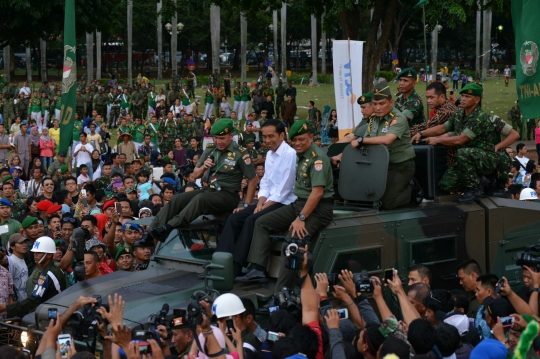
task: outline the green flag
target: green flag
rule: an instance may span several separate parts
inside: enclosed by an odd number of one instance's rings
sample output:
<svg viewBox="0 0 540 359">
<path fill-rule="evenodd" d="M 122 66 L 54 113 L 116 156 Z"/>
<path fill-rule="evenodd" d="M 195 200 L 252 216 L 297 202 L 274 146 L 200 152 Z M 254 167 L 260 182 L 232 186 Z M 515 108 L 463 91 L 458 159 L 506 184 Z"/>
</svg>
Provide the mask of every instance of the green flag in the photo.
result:
<svg viewBox="0 0 540 359">
<path fill-rule="evenodd" d="M 426 0 L 421 0 L 412 8 L 414 9 L 419 8 L 417 7 L 421 6 L 426 3 Z"/>
<path fill-rule="evenodd" d="M 540 1 L 536 0 L 512 0 L 511 4 L 512 18 L 515 36 L 516 66 L 516 87 L 521 110 L 524 119 L 540 118 L 540 69 L 538 65 L 539 55 L 538 45 L 540 44 L 540 22 L 537 17 L 530 14 L 540 14 Z"/>
<path fill-rule="evenodd" d="M 75 119 L 76 99 L 76 80 L 77 76 L 76 59 L 76 44 L 75 21 L 75 0 L 66 0 L 65 11 L 64 34 L 64 58 L 62 84 L 60 135 L 60 142 L 59 151 L 63 151 L 67 152 L 73 140 L 77 141 L 80 139 L 73 139 L 72 136 Z"/>
</svg>

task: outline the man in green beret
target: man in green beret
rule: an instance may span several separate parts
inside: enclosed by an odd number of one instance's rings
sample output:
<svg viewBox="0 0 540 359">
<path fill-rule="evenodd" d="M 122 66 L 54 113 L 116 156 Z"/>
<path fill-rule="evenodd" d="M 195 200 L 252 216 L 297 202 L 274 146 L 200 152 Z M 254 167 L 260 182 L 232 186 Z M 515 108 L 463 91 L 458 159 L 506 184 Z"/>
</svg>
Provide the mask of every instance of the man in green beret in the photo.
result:
<svg viewBox="0 0 540 359">
<path fill-rule="evenodd" d="M 424 107 L 420 96 L 416 93 L 415 88 L 417 81 L 417 72 L 411 68 L 405 68 L 397 75 L 398 83 L 398 89 L 399 93 L 396 98 L 395 107 L 402 112 L 409 122 L 409 126 L 412 126 L 421 123 L 425 121 Z"/>
<path fill-rule="evenodd" d="M 4 198 L 0 198 L 0 226 L 7 226 L 7 232 L 0 235 L 0 244 L 5 249 L 8 242 L 9 237 L 13 234 L 20 232 L 21 223 L 16 220 L 11 218 L 12 208 L 12 203 L 8 200 Z"/>
<path fill-rule="evenodd" d="M 381 201 L 381 209 L 388 210 L 414 203 L 422 202 L 422 191 L 414 180 L 415 168 L 415 154 L 410 141 L 409 125 L 403 113 L 394 107 L 391 92 L 387 82 L 383 81 L 376 85 L 372 98 L 374 113 L 370 116 L 365 134 L 352 141 L 351 146 L 355 148 L 365 145 L 372 145 L 381 144 L 387 146 L 389 153 L 389 160 L 387 180 L 385 191 Z"/>
<path fill-rule="evenodd" d="M 216 214 L 229 213 L 236 209 L 240 199 L 238 193 L 241 189 L 241 182 L 244 177 L 248 179 L 248 186 L 244 201 L 247 207 L 253 199 L 256 186 L 255 169 L 250 155 L 242 148 L 233 143 L 234 127 L 231 119 L 221 119 L 212 126 L 211 131 L 214 140 L 214 144 L 208 146 L 201 156 L 192 174 L 196 178 L 202 178 L 202 181 L 208 183 L 201 190 L 182 193 L 174 196 L 154 218 L 148 230 L 143 236 L 142 240 L 148 245 L 154 245 L 153 239 L 160 241 L 165 241 L 170 233 L 174 229 L 188 226 L 190 222 L 203 214 Z"/>
<path fill-rule="evenodd" d="M 69 170 L 68 166 L 68 162 L 66 159 L 66 154 L 68 154 L 64 151 L 59 151 L 55 161 L 50 165 L 47 172 L 49 176 L 51 176 L 54 181 L 55 179 L 55 181 L 60 177 L 59 174 L 64 168 L 66 172 Z"/>
<path fill-rule="evenodd" d="M 498 160 L 492 141 L 494 133 L 494 126 L 487 115 L 479 106 L 482 98 L 483 88 L 476 84 L 468 84 L 460 90 L 461 98 L 460 107 L 446 123 L 418 132 L 412 139 L 414 143 L 418 143 L 422 137 L 426 138 L 426 143 L 433 145 L 458 146 L 456 160 L 446 171 L 439 183 L 440 189 L 452 193 L 464 193 L 457 202 L 472 202 L 480 199 L 483 192 L 482 177 L 490 174 L 496 169 Z M 441 136 L 451 132 L 450 136 Z"/>
<path fill-rule="evenodd" d="M 15 185 L 13 180 L 7 181 L 3 184 L 3 191 L 1 200 L 7 200 L 11 205 L 11 218 L 17 221 L 21 221 L 20 220 L 26 212 L 27 208 L 25 203 L 21 197 L 20 199 L 20 194 L 16 195 L 16 190 L 14 189 Z"/>
<path fill-rule="evenodd" d="M 132 248 L 128 245 L 124 245 L 117 249 L 115 256 L 116 267 L 123 271 L 134 271 L 134 257 Z"/>
<path fill-rule="evenodd" d="M 314 236 L 331 222 L 333 218 L 333 202 L 332 198 L 334 194 L 332 169 L 327 155 L 313 143 L 313 133 L 309 120 L 301 120 L 294 123 L 289 130 L 289 136 L 291 143 L 297 154 L 296 179 L 293 193 L 298 197 L 293 203 L 277 209 L 261 217 L 256 221 L 252 244 L 248 257 L 248 262 L 255 264 L 255 268 L 244 276 L 235 279 L 239 282 L 254 282 L 264 280 L 272 244 L 270 237 L 271 232 L 278 232 L 289 231 L 286 238 L 295 237 L 302 238 L 308 234 Z M 286 287 L 293 288 L 296 271 L 287 269 L 284 265 L 285 258 L 283 255 L 277 282 L 277 290 Z"/>
</svg>

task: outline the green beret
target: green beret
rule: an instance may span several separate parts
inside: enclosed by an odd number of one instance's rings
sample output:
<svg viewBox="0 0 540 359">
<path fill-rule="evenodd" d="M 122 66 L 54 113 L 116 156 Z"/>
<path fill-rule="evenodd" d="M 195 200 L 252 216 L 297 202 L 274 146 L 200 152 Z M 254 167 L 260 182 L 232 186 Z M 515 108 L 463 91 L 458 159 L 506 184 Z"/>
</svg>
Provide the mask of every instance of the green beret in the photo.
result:
<svg viewBox="0 0 540 359">
<path fill-rule="evenodd" d="M 140 159 L 144 159 L 145 157 L 145 155 L 141 154 L 140 154 L 138 158 Z"/>
<path fill-rule="evenodd" d="M 321 141 L 321 138 L 319 137 L 315 137 L 313 141 L 315 142 L 316 141 Z"/>
<path fill-rule="evenodd" d="M 63 174 L 68 172 L 69 170 L 68 166 L 67 165 L 64 165 L 60 166 L 60 172 Z"/>
<path fill-rule="evenodd" d="M 375 86 L 372 98 L 372 100 L 392 99 L 392 96 L 388 83 L 384 80 L 380 82 Z"/>
<path fill-rule="evenodd" d="M 9 180 L 13 180 L 13 177 L 10 175 L 6 176 L 2 179 L 2 182 L 3 184 L 9 181 Z"/>
<path fill-rule="evenodd" d="M 37 224 L 37 218 L 35 217 L 29 216 L 24 219 L 21 225 L 23 229 L 25 229 L 32 225 Z"/>
<path fill-rule="evenodd" d="M 469 84 L 468 84 L 462 88 L 459 94 L 466 94 L 474 96 L 478 96 L 478 97 L 482 96 L 483 91 L 483 87 L 477 84 L 473 83 Z"/>
<path fill-rule="evenodd" d="M 250 143 L 254 143 L 254 139 L 253 138 L 249 138 L 245 140 L 244 143 L 246 144 Z"/>
<path fill-rule="evenodd" d="M 320 131 L 314 131 L 313 134 L 315 136 L 320 134 Z"/>
<path fill-rule="evenodd" d="M 397 75 L 397 79 L 401 78 L 402 77 L 413 78 L 415 81 L 417 78 L 417 72 L 412 68 L 405 68 Z"/>
<path fill-rule="evenodd" d="M 219 136 L 234 132 L 234 128 L 232 120 L 228 119 L 219 119 L 221 120 L 215 122 L 210 131 L 211 135 L 217 135 Z"/>
<path fill-rule="evenodd" d="M 170 161 L 170 158 L 167 156 L 163 156 L 162 159 L 164 161 Z"/>
<path fill-rule="evenodd" d="M 367 92 L 358 98 L 357 103 L 360 105 L 368 103 L 370 103 L 372 99 L 372 94 L 371 92 Z"/>
<path fill-rule="evenodd" d="M 305 134 L 303 133 L 308 133 L 310 130 L 310 125 L 309 121 L 305 120 L 299 120 L 294 123 L 291 127 L 289 131 L 289 139 L 291 139 L 292 140 L 295 136 Z"/>
<path fill-rule="evenodd" d="M 133 250 L 130 248 L 132 247 L 125 245 L 127 246 L 123 246 L 117 249 L 115 256 L 115 261 L 117 261 L 120 256 L 124 254 L 129 254 L 133 256 Z"/>
</svg>

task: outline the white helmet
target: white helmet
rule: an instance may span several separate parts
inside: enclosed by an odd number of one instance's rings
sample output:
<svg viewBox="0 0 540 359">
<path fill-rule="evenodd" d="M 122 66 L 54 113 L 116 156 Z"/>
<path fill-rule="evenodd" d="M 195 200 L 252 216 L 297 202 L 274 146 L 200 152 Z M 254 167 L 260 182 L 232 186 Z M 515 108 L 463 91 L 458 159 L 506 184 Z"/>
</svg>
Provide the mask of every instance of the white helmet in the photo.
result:
<svg viewBox="0 0 540 359">
<path fill-rule="evenodd" d="M 47 236 L 45 236 L 38 238 L 34 243 L 33 248 L 32 246 L 31 252 L 46 253 L 56 253 L 56 247 L 55 243 L 53 239 Z"/>
<path fill-rule="evenodd" d="M 521 191 L 520 195 L 520 199 L 521 201 L 532 200 L 537 200 L 538 198 L 537 194 L 535 190 L 530 188 L 525 188 Z"/>
<path fill-rule="evenodd" d="M 217 318 L 229 317 L 235 315 L 243 313 L 245 309 L 241 300 L 239 297 L 231 293 L 225 293 L 218 297 L 214 302 L 212 306 L 212 310 L 213 314 L 215 314 Z"/>
</svg>

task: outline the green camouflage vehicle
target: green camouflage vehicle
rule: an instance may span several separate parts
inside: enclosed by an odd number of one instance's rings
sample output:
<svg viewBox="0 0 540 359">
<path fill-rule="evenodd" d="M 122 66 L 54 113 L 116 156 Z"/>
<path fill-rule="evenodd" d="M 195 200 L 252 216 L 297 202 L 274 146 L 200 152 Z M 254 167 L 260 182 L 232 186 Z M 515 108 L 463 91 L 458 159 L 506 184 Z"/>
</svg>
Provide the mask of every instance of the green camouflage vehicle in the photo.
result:
<svg viewBox="0 0 540 359">
<path fill-rule="evenodd" d="M 385 268 L 397 268 L 402 279 L 407 276 L 408 268 L 416 264 L 423 264 L 431 269 L 433 288 L 458 288 L 459 284 L 456 274 L 456 265 L 470 258 L 476 259 L 484 271 L 506 277 L 512 286 L 519 287 L 522 283 L 522 270 L 515 263 L 517 253 L 540 239 L 540 204 L 486 196 L 476 203 L 456 204 L 456 196 L 439 194 L 437 184 L 446 168 L 446 151 L 445 147 L 415 146 L 417 170 L 416 177 L 424 190 L 425 200 L 421 205 L 386 211 L 378 210 L 378 202 L 384 192 L 388 159 L 387 147 L 377 145 L 355 150 L 349 146 L 345 148 L 337 185 L 340 198 L 335 207 L 333 220 L 327 228 L 312 239 L 310 248 L 313 253 L 313 272 L 337 273 L 342 269 L 348 269 L 356 273 L 366 270 L 368 274 L 382 277 Z M 48 309 L 53 307 L 62 312 L 81 296 L 101 295 L 105 302 L 108 295 L 119 293 L 126 302 L 124 320 L 132 327 L 145 326 L 150 315 L 159 312 L 165 302 L 172 308 L 185 308 L 195 290 L 219 293 L 230 292 L 251 299 L 261 307 L 275 291 L 275 280 L 267 284 L 241 285 L 233 284 L 232 257 L 226 253 L 215 253 L 206 241 L 203 250 L 191 251 L 191 245 L 217 231 L 224 218 L 213 216 L 203 216 L 181 231 L 173 231 L 166 242 L 158 245 L 147 270 L 138 272 L 118 272 L 77 283 L 23 318 L 22 326 L 35 325 L 36 330 L 44 330 L 48 322 Z M 277 241 L 267 270 L 272 278 L 277 277 L 282 243 Z M 150 219 L 142 219 L 139 224 L 148 224 Z"/>
</svg>

